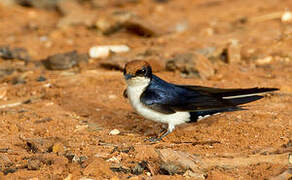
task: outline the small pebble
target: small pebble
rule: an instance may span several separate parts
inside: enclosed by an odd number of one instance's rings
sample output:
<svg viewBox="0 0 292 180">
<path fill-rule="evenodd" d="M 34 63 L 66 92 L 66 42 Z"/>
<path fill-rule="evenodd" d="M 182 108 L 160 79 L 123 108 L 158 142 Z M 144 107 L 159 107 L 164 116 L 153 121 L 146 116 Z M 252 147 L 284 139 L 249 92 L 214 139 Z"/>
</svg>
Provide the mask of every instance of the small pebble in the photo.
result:
<svg viewBox="0 0 292 180">
<path fill-rule="evenodd" d="M 38 82 L 41 82 L 46 81 L 46 78 L 43 76 L 39 76 L 37 79 Z"/>
<path fill-rule="evenodd" d="M 110 131 L 109 135 L 116 135 L 120 134 L 120 131 L 117 129 L 112 129 L 114 130 Z"/>
<path fill-rule="evenodd" d="M 111 51 L 112 52 L 117 53 L 127 52 L 131 49 L 128 46 L 124 45 L 111 45 L 107 46 L 94 46 L 90 48 L 89 53 L 90 58 L 104 58 L 109 56 Z"/>
<path fill-rule="evenodd" d="M 272 56 L 268 56 L 260 59 L 257 59 L 256 62 L 257 65 L 261 65 L 270 64 L 272 62 L 273 58 Z"/>
<path fill-rule="evenodd" d="M 111 94 L 113 95 L 109 95 L 108 98 L 111 99 L 116 99 L 117 97 L 118 96 Z"/>
<path fill-rule="evenodd" d="M 281 18 L 281 20 L 283 23 L 287 23 L 292 22 L 292 12 L 288 11 L 287 11 L 284 13 L 283 14 Z"/>
<path fill-rule="evenodd" d="M 78 180 L 95 180 L 90 178 L 85 177 L 83 177 Z"/>
<path fill-rule="evenodd" d="M 63 180 L 72 180 L 73 176 L 74 175 L 70 174 Z"/>
</svg>

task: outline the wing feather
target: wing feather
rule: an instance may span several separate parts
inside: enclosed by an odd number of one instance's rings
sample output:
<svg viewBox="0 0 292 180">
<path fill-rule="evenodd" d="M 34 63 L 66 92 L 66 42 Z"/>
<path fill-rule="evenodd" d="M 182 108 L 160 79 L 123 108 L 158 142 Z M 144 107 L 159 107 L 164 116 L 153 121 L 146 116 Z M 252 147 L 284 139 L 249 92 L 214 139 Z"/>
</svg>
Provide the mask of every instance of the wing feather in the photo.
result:
<svg viewBox="0 0 292 180">
<path fill-rule="evenodd" d="M 256 94 L 278 90 L 279 89 L 274 88 L 260 88 L 238 89 L 226 89 L 214 88 L 198 86 L 187 86 L 171 84 L 164 81 L 158 77 L 154 76 L 152 82 L 141 95 L 140 99 L 143 104 L 154 110 L 158 111 L 162 113 L 169 114 L 174 113 L 178 111 L 187 111 L 191 112 L 208 111 L 213 111 L 219 109 L 230 108 L 235 107 L 239 105 L 255 101 L 263 97 Z"/>
</svg>

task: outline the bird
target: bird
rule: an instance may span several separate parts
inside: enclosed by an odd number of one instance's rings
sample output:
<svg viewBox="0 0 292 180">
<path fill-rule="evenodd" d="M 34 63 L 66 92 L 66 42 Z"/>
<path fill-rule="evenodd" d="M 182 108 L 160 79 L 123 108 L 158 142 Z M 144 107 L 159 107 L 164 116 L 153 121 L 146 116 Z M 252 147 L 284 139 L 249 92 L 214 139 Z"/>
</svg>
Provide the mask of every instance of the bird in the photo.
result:
<svg viewBox="0 0 292 180">
<path fill-rule="evenodd" d="M 276 88 L 257 88 L 259 87 L 243 89 L 225 89 L 191 85 L 180 85 L 167 82 L 152 73 L 152 69 L 149 63 L 143 60 L 133 60 L 125 64 L 123 72 L 127 87 L 124 92 L 124 96 L 128 98 L 131 105 L 137 113 L 145 118 L 156 122 L 160 122 L 168 125 L 167 131 L 159 137 L 153 137 L 146 139 L 152 142 L 160 141 L 174 130 L 177 125 L 189 122 L 195 122 L 206 117 L 224 112 L 228 112 L 242 110 L 246 110 L 241 105 L 261 99 L 264 97 L 258 94 L 279 90 Z"/>
</svg>

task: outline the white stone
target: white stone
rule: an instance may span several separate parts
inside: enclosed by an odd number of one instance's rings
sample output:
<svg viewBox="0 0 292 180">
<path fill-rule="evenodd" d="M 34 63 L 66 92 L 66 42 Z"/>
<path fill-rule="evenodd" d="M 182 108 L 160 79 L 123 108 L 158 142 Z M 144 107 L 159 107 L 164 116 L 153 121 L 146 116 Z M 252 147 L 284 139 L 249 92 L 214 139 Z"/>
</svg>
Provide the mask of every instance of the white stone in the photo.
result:
<svg viewBox="0 0 292 180">
<path fill-rule="evenodd" d="M 112 129 L 114 130 L 110 131 L 109 135 L 116 135 L 120 134 L 120 131 L 117 129 Z"/>
<path fill-rule="evenodd" d="M 95 180 L 90 178 L 85 177 L 83 177 L 78 180 Z"/>
<path fill-rule="evenodd" d="M 112 52 L 117 53 L 127 52 L 131 49 L 128 46 L 124 45 L 108 45 L 104 46 L 94 46 L 89 49 L 89 54 L 90 58 L 104 58 L 109 56 L 111 51 Z"/>
<path fill-rule="evenodd" d="M 261 65 L 263 65 L 268 64 L 272 62 L 273 58 L 272 56 L 269 56 L 259 59 L 256 60 L 256 64 Z"/>
<path fill-rule="evenodd" d="M 281 21 L 285 23 L 290 22 L 292 22 L 292 12 L 288 11 L 287 11 L 285 12 L 284 12 L 281 18 Z"/>
</svg>

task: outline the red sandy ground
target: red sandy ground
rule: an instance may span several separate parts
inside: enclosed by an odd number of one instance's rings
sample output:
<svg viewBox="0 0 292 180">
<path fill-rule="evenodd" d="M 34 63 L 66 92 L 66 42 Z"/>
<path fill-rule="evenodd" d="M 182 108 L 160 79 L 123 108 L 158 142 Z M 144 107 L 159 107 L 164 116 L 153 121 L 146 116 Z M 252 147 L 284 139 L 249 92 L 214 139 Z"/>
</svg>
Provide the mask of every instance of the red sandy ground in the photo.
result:
<svg viewBox="0 0 292 180">
<path fill-rule="evenodd" d="M 196 78 L 183 79 L 179 73 L 160 71 L 157 75 L 173 83 L 202 85 L 225 88 L 236 87 L 246 88 L 251 87 L 277 87 L 281 91 L 249 105 L 249 111 L 226 113 L 211 117 L 196 124 L 189 124 L 179 127 L 161 142 L 154 144 L 143 142 L 145 138 L 159 132 L 161 125 L 147 120 L 136 114 L 122 95 L 125 85 L 121 71 L 107 70 L 98 66 L 98 60 L 91 60 L 89 64 L 80 71 L 76 69 L 65 71 L 51 71 L 40 68 L 31 68 L 27 74 L 27 83 L 14 85 L 3 82 L 0 86 L 7 89 L 6 100 L 1 99 L 1 105 L 33 97 L 37 97 L 30 103 L 0 110 L 0 149 L 9 149 L 0 155 L 10 159 L 17 171 L 6 175 L 0 171 L 0 179 L 62 179 L 66 177 L 77 179 L 84 177 L 96 179 L 110 178 L 115 179 L 124 179 L 128 177 L 148 178 L 147 174 L 135 175 L 130 173 L 114 172 L 108 169 L 114 162 L 105 161 L 114 157 L 124 167 L 131 168 L 144 159 L 156 169 L 160 164 L 155 150 L 168 148 L 206 157 L 245 157 L 262 154 L 287 153 L 284 147 L 292 137 L 292 56 L 291 25 L 282 23 L 279 19 L 240 24 L 239 19 L 246 17 L 247 19 L 283 10 L 292 6 L 292 2 L 276 0 L 260 1 L 249 0 L 245 1 L 232 0 L 213 1 L 171 0 L 167 3 L 158 4 L 152 1 L 143 0 L 139 3 L 118 7 L 111 7 L 104 9 L 104 13 L 118 8 L 134 12 L 145 20 L 153 22 L 161 32 L 170 32 L 178 22 L 188 21 L 188 29 L 181 33 L 169 33 L 155 38 L 143 38 L 123 32 L 117 33 L 110 36 L 104 36 L 91 29 L 81 26 L 62 28 L 56 28 L 60 15 L 55 12 L 15 6 L 0 6 L 0 44 L 26 48 L 34 59 L 38 60 L 54 54 L 74 50 L 85 54 L 92 45 L 117 44 L 126 44 L 132 48 L 130 54 L 136 54 L 151 48 L 157 50 L 162 57 L 167 58 L 176 53 L 186 52 L 210 46 L 220 47 L 227 44 L 232 39 L 238 39 L 242 46 L 244 58 L 241 63 L 233 64 L 217 63 L 217 73 L 208 80 Z M 230 168 L 214 167 L 207 170 L 208 179 L 263 179 L 278 175 L 288 168 L 287 163 L 263 163 L 259 159 L 259 163 L 236 166 Z M 53 138 L 53 152 L 31 152 L 26 142 Z M 52 164 L 43 162 L 38 170 L 29 170 L 27 159 L 40 157 L 54 160 Z M 251 52 L 253 52 L 260 58 L 268 56 L 277 57 L 269 65 L 257 66 Z M 89 158 L 81 165 L 76 162 L 71 162 L 64 156 L 67 152 Z M 183 179 L 183 175 L 162 175 L 158 173 L 153 175 L 153 179 Z M 40 41 L 41 36 L 48 36 L 52 45 Z M 40 74 L 48 78 L 44 83 L 35 80 Z M 121 149 L 131 147 L 129 152 L 113 151 L 116 146 Z M 108 135 L 113 128 L 122 132 L 118 135 Z M 99 166 L 90 165 L 93 160 L 99 162 Z M 208 28 L 213 28 L 214 34 L 208 34 Z M 47 121 L 37 122 L 45 118 L 52 118 Z M 160 61 L 159 56 L 153 60 Z M 213 141 L 220 143 L 209 144 Z"/>
</svg>

